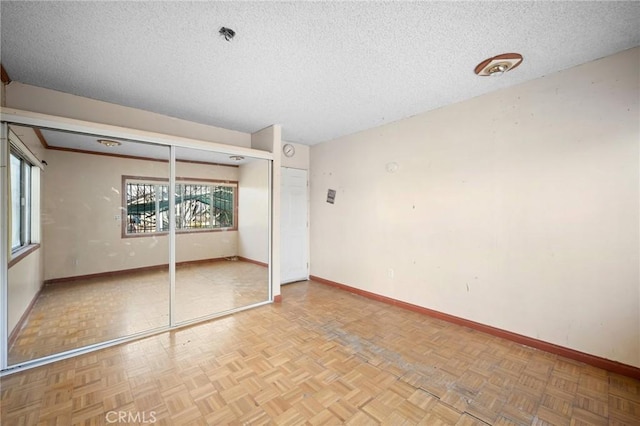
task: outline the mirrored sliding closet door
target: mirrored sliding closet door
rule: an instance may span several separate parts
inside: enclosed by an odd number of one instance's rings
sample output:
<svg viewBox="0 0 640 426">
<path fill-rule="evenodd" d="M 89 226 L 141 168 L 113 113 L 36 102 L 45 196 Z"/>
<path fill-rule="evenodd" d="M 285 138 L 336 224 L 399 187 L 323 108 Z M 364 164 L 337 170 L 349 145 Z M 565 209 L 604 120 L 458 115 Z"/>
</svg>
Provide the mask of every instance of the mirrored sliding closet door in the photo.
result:
<svg viewBox="0 0 640 426">
<path fill-rule="evenodd" d="M 175 198 L 176 240 L 175 318 L 177 323 L 190 322 L 269 300 L 269 160 L 176 147 L 176 175 Z"/>
<path fill-rule="evenodd" d="M 167 180 L 169 176 L 169 147 L 62 131 L 10 125 L 11 157 L 12 237 L 8 268 L 8 364 L 12 365 L 169 326 L 169 257 Z"/>
<path fill-rule="evenodd" d="M 6 231 L 6 278 L 2 283 L 2 322 L 7 335 L 2 344 L 2 371 L 36 365 L 263 304 L 270 302 L 271 163 L 270 154 L 245 148 L 233 149 L 217 144 L 222 153 L 207 148 L 207 143 L 189 140 L 177 142 L 157 136 L 129 136 L 126 129 L 104 130 L 120 137 L 107 137 L 82 130 L 84 125 L 67 125 L 64 130 L 32 126 L 34 120 L 27 118 L 17 124 L 3 124 L 3 162 L 2 191 L 6 199 L 3 227 Z"/>
</svg>

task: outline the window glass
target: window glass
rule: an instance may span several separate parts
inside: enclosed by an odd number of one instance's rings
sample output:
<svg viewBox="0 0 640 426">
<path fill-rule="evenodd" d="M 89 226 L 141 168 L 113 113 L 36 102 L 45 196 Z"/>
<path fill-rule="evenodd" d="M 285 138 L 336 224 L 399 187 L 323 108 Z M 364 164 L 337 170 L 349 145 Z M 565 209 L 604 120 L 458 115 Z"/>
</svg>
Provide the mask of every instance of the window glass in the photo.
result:
<svg viewBox="0 0 640 426">
<path fill-rule="evenodd" d="M 11 176 L 10 180 L 11 192 L 11 234 L 12 236 L 11 245 L 13 251 L 21 246 L 21 195 L 21 159 L 13 154 L 10 155 L 10 170 Z"/>
<path fill-rule="evenodd" d="M 156 232 L 157 209 L 156 184 L 140 183 L 127 183 L 126 189 L 127 199 L 127 233 L 137 233 Z"/>
<path fill-rule="evenodd" d="M 11 211 L 11 247 L 13 252 L 31 243 L 31 195 L 32 191 L 31 184 L 31 170 L 32 166 L 17 153 L 12 152 L 10 155 L 10 163 Z"/>
<path fill-rule="evenodd" d="M 31 165 L 23 160 L 22 163 L 22 200 L 23 198 L 22 207 L 22 215 L 21 220 L 23 240 L 23 245 L 31 243 L 31 222 L 32 204 L 31 195 L 32 191 L 31 176 Z"/>
</svg>

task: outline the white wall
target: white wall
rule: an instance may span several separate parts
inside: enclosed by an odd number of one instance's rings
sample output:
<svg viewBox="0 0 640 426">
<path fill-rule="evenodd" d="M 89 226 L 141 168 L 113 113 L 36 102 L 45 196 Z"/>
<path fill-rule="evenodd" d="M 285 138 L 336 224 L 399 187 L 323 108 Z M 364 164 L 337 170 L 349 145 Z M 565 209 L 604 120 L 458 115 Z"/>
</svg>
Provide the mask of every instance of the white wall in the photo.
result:
<svg viewBox="0 0 640 426">
<path fill-rule="evenodd" d="M 50 150 L 47 153 L 48 163 L 43 180 L 45 187 L 43 206 L 43 235 L 47 243 L 44 256 L 46 280 L 167 264 L 169 256 L 168 235 L 127 238 L 121 237 L 121 222 L 115 216 L 123 217 L 122 202 L 122 175 L 131 176 L 168 178 L 168 163 Z M 237 254 L 237 231 L 180 234 L 176 235 L 176 261 L 180 262 L 233 256 Z M 238 180 L 238 168 L 179 162 L 176 167 L 176 175 L 196 178 L 232 180 Z"/>
<path fill-rule="evenodd" d="M 510 88 L 312 147 L 311 152 L 311 274 L 354 287 L 613 360 L 640 367 L 639 200 L 639 47 L 625 52 Z M 334 206 L 325 202 L 328 188 L 338 190 Z M 386 172 L 387 163 L 398 163 L 396 173 Z"/>
</svg>

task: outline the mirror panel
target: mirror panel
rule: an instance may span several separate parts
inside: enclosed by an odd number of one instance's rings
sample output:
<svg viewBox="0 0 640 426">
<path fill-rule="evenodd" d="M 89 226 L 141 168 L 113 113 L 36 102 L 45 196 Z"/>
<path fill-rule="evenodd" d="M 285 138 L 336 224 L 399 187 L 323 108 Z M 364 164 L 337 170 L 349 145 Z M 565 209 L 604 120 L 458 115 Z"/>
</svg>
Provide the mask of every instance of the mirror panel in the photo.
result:
<svg viewBox="0 0 640 426">
<path fill-rule="evenodd" d="M 177 323 L 188 322 L 269 300 L 269 161 L 261 159 L 244 158 L 192 149 L 176 148 L 176 259 L 175 314 Z"/>
<path fill-rule="evenodd" d="M 170 150 L 168 146 L 121 139 L 109 141 L 100 136 L 10 124 L 10 133 L 16 141 L 10 158 L 8 227 L 11 231 L 7 287 L 9 339 L 6 343 L 9 367 L 119 339 L 167 329 L 268 301 L 270 296 L 270 160 L 239 157 L 209 151 L 176 147 L 176 186 L 170 191 Z M 173 301 L 170 265 L 170 223 L 172 216 L 176 223 L 175 246 L 176 269 Z M 175 194 L 175 209 L 170 211 L 170 194 Z"/>
<path fill-rule="evenodd" d="M 99 143 L 100 136 L 79 134 L 11 125 L 13 131 L 38 157 L 46 162 L 40 174 L 39 198 L 34 192 L 32 201 L 40 204 L 39 237 L 32 240 L 40 246 L 19 261 L 10 261 L 8 272 L 9 332 L 8 360 L 11 365 L 155 329 L 169 326 L 169 237 L 164 227 L 168 222 L 166 216 L 167 209 L 156 181 L 150 180 L 143 186 L 127 187 L 127 177 L 169 179 L 169 147 L 123 140 Z M 132 232 L 145 227 L 146 232 Z"/>
</svg>

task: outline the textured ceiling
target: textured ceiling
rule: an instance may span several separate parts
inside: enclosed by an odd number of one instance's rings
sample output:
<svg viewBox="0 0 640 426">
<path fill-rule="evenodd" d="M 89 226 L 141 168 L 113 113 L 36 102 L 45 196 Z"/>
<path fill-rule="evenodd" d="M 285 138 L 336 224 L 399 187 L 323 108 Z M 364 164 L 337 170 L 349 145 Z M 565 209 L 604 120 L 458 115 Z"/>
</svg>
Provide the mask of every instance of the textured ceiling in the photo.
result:
<svg viewBox="0 0 640 426">
<path fill-rule="evenodd" d="M 1 61 L 12 80 L 234 130 L 253 132 L 275 123 L 282 124 L 283 139 L 306 144 L 317 143 L 407 117 L 622 51 L 640 44 L 640 2 L 277 2 L 0 2 L 1 23 Z M 474 76 L 473 68 L 485 58 L 508 52 L 520 52 L 524 57 L 523 65 L 499 78 Z M 232 28 L 238 35 L 229 43 L 217 34 L 221 25 Z"/>
</svg>

